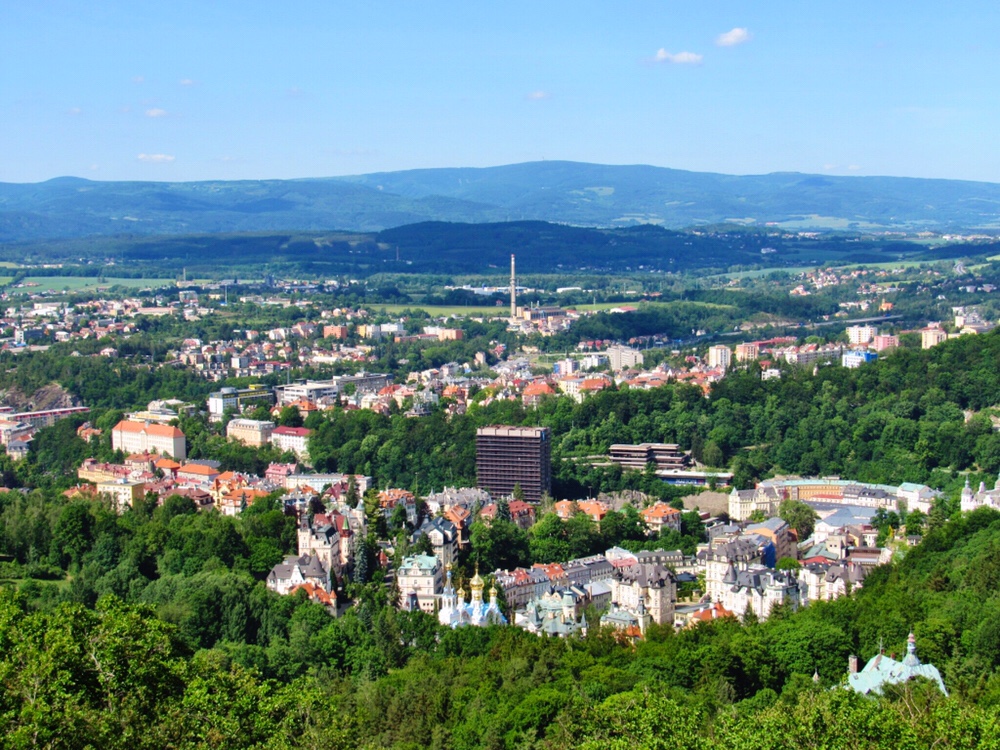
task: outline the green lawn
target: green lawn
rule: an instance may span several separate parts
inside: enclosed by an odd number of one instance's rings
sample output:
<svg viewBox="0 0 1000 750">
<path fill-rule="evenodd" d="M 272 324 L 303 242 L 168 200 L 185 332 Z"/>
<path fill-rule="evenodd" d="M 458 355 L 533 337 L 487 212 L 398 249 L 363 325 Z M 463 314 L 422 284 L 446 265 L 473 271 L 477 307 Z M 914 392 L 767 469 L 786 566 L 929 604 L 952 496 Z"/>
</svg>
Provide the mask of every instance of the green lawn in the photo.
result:
<svg viewBox="0 0 1000 750">
<path fill-rule="evenodd" d="M 56 276 L 26 277 L 21 287 L 10 290 L 14 292 L 32 293 L 44 291 L 62 291 L 67 290 L 71 292 L 95 291 L 99 288 L 109 288 L 116 285 L 132 288 L 157 288 L 174 285 L 175 281 L 171 279 L 148 279 L 116 278 L 107 277 L 100 279 L 94 277 Z"/>
<path fill-rule="evenodd" d="M 471 316 L 496 318 L 509 317 L 509 305 L 499 306 L 438 306 L 413 303 L 404 305 L 374 305 L 377 309 L 391 315 L 397 315 L 406 310 L 421 310 L 434 317 L 467 317 Z M 612 302 L 574 305 L 566 308 L 582 311 L 604 311 L 619 307 L 631 306 L 636 308 L 669 306 L 679 304 L 701 307 L 711 309 L 728 309 L 732 306 L 696 301 L 677 301 L 655 302 L 635 300 L 627 302 Z"/>
</svg>

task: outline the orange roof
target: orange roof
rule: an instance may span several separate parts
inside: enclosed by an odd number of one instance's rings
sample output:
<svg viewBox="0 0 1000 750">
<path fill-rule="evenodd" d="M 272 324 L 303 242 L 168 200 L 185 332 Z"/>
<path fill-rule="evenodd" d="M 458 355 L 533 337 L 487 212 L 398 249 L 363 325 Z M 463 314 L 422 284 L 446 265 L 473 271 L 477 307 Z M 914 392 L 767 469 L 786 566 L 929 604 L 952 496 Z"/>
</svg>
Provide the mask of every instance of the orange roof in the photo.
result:
<svg viewBox="0 0 1000 750">
<path fill-rule="evenodd" d="M 179 438 L 183 438 L 184 434 L 179 428 L 153 423 L 137 422 L 129 420 L 121 420 L 114 428 L 115 431 L 138 433 L 144 432 L 150 435 L 162 437 Z"/>
<path fill-rule="evenodd" d="M 663 502 L 658 502 L 653 505 L 643 510 L 641 515 L 647 520 L 667 518 L 676 515 L 680 515 L 680 511 Z"/>
<path fill-rule="evenodd" d="M 700 622 L 707 622 L 713 620 L 727 617 L 731 618 L 735 617 L 734 613 L 725 608 L 720 602 L 715 602 L 712 606 L 695 612 L 691 614 L 690 619 L 693 624 Z"/>
<path fill-rule="evenodd" d="M 600 390 L 606 388 L 610 385 L 606 380 L 598 378 L 589 378 L 583 380 L 579 387 L 580 390 Z"/>
<path fill-rule="evenodd" d="M 551 386 L 546 382 L 537 382 L 529 384 L 524 390 L 522 395 L 527 396 L 531 396 L 554 395 L 555 392 Z"/>
<path fill-rule="evenodd" d="M 304 590 L 310 599 L 329 606 L 333 606 L 336 601 L 335 595 L 327 592 L 323 589 L 310 582 L 299 585 L 289 590 L 289 595 L 293 594 L 300 589 Z"/>
<path fill-rule="evenodd" d="M 167 470 L 175 470 L 181 468 L 181 464 L 168 458 L 162 458 L 154 463 L 156 468 Z"/>
<path fill-rule="evenodd" d="M 218 474 L 217 470 L 212 468 L 212 467 L 201 464 L 185 464 L 180 469 L 181 473 L 200 475 L 206 476 Z"/>
</svg>

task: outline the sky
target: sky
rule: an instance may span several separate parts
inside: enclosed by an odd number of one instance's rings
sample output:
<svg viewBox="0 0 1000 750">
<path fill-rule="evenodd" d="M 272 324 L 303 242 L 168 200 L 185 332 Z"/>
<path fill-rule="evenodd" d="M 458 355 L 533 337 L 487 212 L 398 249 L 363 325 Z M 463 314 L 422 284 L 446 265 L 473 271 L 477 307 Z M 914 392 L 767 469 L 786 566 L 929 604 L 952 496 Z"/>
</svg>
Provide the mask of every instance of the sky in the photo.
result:
<svg viewBox="0 0 1000 750">
<path fill-rule="evenodd" d="M 191 180 L 319 177 L 432 167 L 479 167 L 542 160 L 651 165 L 736 175 L 789 171 L 843 175 L 892 175 L 1000 182 L 1000 3 L 968 0 L 952 5 L 917 0 L 708 2 L 548 0 L 494 2 L 257 0 L 85 2 L 0 0 L 0 182 L 36 182 L 67 174 L 97 180 Z"/>
</svg>

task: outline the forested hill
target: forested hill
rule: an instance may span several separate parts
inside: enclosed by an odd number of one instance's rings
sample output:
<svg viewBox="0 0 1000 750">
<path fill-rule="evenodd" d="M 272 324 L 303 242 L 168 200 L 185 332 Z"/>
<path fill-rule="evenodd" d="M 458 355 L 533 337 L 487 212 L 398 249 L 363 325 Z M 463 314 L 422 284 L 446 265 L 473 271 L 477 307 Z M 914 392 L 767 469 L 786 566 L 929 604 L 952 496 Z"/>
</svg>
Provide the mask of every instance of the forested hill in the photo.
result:
<svg viewBox="0 0 1000 750">
<path fill-rule="evenodd" d="M 621 226 L 653 224 L 674 228 L 733 222 L 762 226 L 769 222 L 829 229 L 901 228 L 919 229 L 1000 227 L 1000 184 L 886 177 L 836 177 L 790 173 L 744 176 L 691 172 L 647 166 L 614 166 L 567 162 L 540 162 L 479 169 L 431 169 L 323 179 L 183 182 L 98 182 L 75 178 L 60 178 L 37 184 L 0 184 L 0 241 L 7 242 L 98 235 L 152 235 L 286 230 L 327 230 L 374 231 L 423 221 L 482 222 L 534 220 L 588 226 Z"/>
</svg>

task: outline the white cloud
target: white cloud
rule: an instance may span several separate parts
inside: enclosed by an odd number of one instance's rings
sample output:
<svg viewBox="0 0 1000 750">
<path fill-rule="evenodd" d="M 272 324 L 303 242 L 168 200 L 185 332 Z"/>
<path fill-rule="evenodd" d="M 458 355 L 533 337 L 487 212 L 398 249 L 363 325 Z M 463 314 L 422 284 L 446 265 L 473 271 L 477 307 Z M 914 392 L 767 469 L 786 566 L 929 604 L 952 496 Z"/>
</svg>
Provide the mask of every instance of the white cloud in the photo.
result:
<svg viewBox="0 0 1000 750">
<path fill-rule="evenodd" d="M 179 85 L 183 86 L 188 87 L 196 85 L 196 81 L 192 79 L 188 78 L 184 78 L 179 81 Z"/>
<path fill-rule="evenodd" d="M 158 118 L 166 116 L 168 114 L 167 111 L 160 108 L 150 108 L 145 111 L 145 116 L 152 118 Z"/>
<path fill-rule="evenodd" d="M 703 57 L 701 54 L 685 51 L 677 53 L 671 53 L 662 47 L 657 52 L 653 58 L 653 62 L 662 63 L 664 62 L 674 64 L 696 65 L 702 63 Z"/>
<path fill-rule="evenodd" d="M 168 163 L 172 162 L 176 159 L 173 155 L 161 154 L 149 154 L 141 153 L 137 156 L 137 160 L 148 163 Z"/>
<path fill-rule="evenodd" d="M 75 116 L 82 114 L 82 109 L 79 107 L 72 107 L 66 111 L 69 114 Z"/>
<path fill-rule="evenodd" d="M 89 167 L 90 171 L 96 171 L 99 169 L 99 165 L 96 163 L 92 163 Z"/>
<path fill-rule="evenodd" d="M 827 171 L 828 171 L 836 169 L 838 165 L 831 163 L 827 163 L 823 165 L 823 169 Z"/>
<path fill-rule="evenodd" d="M 717 37 L 715 42 L 717 46 L 726 47 L 735 46 L 747 42 L 752 38 L 750 33 L 746 28 L 736 27 L 722 34 Z"/>
<path fill-rule="evenodd" d="M 543 90 L 537 90 L 526 94 L 525 98 L 530 101 L 539 101 L 546 100 L 551 98 L 551 93 Z"/>
<path fill-rule="evenodd" d="M 861 166 L 856 164 L 851 164 L 846 168 L 850 171 L 857 171 L 861 169 Z"/>
<path fill-rule="evenodd" d="M 135 84 L 142 84 L 144 81 L 144 77 L 140 75 L 136 75 L 138 76 L 133 76 L 131 80 Z"/>
</svg>

